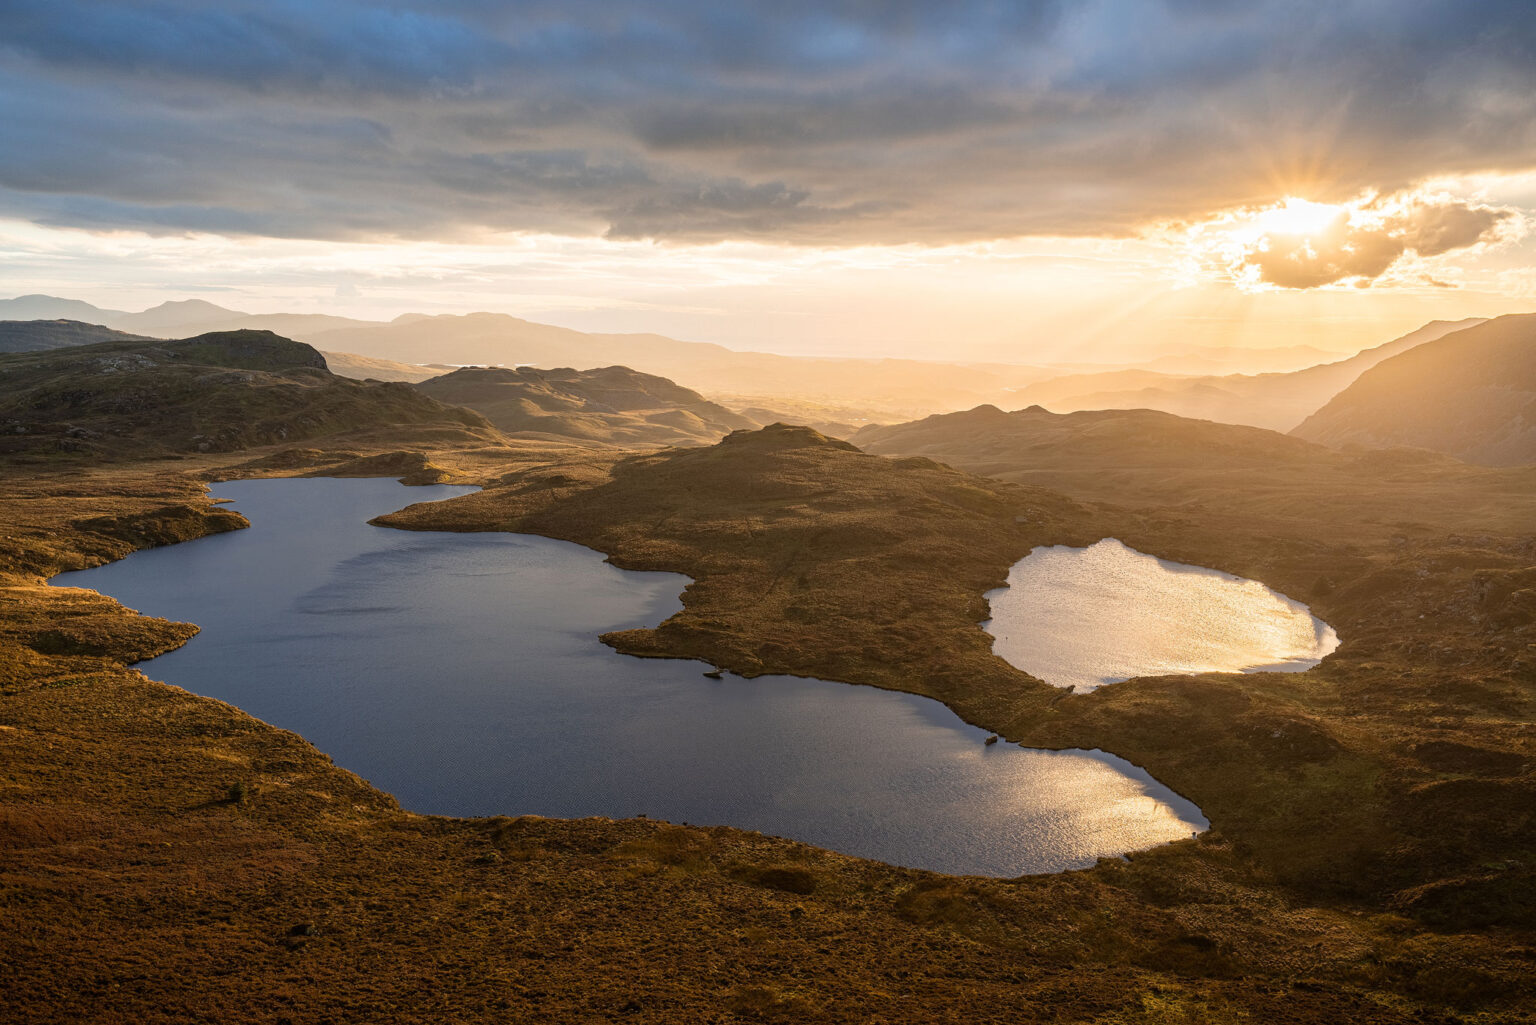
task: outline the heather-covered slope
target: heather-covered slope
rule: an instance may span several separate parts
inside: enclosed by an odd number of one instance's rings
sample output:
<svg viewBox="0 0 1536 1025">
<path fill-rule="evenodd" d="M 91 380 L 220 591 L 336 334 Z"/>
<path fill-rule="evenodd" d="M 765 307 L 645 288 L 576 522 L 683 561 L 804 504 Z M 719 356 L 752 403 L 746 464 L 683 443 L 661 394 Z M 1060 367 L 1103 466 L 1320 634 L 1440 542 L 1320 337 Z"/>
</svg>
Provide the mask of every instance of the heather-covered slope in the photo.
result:
<svg viewBox="0 0 1536 1025">
<path fill-rule="evenodd" d="M 1197 803 L 1257 870 L 1311 901 L 1346 895 L 1442 922 L 1528 924 L 1536 917 L 1536 873 L 1526 867 L 1490 870 L 1531 843 L 1536 822 L 1517 812 L 1536 796 L 1530 761 L 1507 731 L 1532 705 L 1530 668 L 1522 658 L 1532 614 L 1527 534 L 1536 491 L 1527 472 L 1469 467 L 1450 459 L 1381 467 L 1274 433 L 1165 417 L 1171 455 L 1141 479 L 1136 513 L 1104 504 L 1105 488 L 1083 490 L 1068 476 L 1053 491 L 974 476 L 920 458 L 882 459 L 794 426 L 733 434 L 715 446 L 635 457 L 604 467 L 595 456 L 508 475 L 482 492 L 385 516 L 377 522 L 413 528 L 532 531 L 597 547 L 620 566 L 688 573 L 683 610 L 653 630 L 621 631 L 605 638 L 622 652 L 699 658 L 744 674 L 787 672 L 913 691 L 941 699 L 970 721 L 1026 743 L 1101 748 L 1128 758 Z M 1108 535 L 1155 555 L 1251 577 L 1310 604 L 1344 639 L 1339 651 L 1308 673 L 1146 678 L 1073 696 L 1037 682 L 993 656 L 982 593 L 1001 584 L 1011 564 L 1035 545 L 1088 543 Z M 1419 753 L 1451 739 L 1490 765 L 1474 785 L 1426 776 Z M 1142 456 L 1090 437 L 1075 444 L 1081 473 L 1137 464 Z M 1475 835 L 1435 821 L 1451 806 L 1487 824 Z M 1238 439 L 1222 464 L 1214 444 L 1180 443 L 1177 432 Z M 1448 733 L 1426 724 L 1435 716 L 1477 716 Z"/>
<path fill-rule="evenodd" d="M 1356 445 L 1371 448 L 1406 446 L 1434 450 L 1471 462 L 1493 465 L 1536 464 L 1536 314 L 1503 317 L 1441 338 L 1384 361 L 1367 372 L 1292 432 L 1297 437 L 1333 446 Z"/>
<path fill-rule="evenodd" d="M 1165 489 L 1160 507 L 1133 514 L 907 460 L 882 460 L 800 429 L 778 427 L 730 437 L 716 446 L 628 457 L 600 449 L 549 456 L 429 450 L 433 462 L 471 461 L 486 492 L 399 514 L 412 527 L 537 530 L 598 545 L 622 565 L 689 571 L 684 613 L 657 629 L 610 636 L 624 651 L 699 655 L 750 671 L 799 671 L 945 695 L 971 720 L 1030 745 L 1102 747 L 1125 755 L 1203 806 L 1217 827 L 1199 837 L 1084 871 L 1011 880 L 949 877 L 884 866 L 734 829 L 632 821 L 413 816 L 299 739 L 223 704 L 155 683 L 122 663 L 182 643 L 195 627 L 142 618 L 91 592 L 41 586 L 41 576 L 241 524 L 209 506 L 197 479 L 289 463 L 291 448 L 233 467 L 211 453 L 172 463 L 16 471 L 0 494 L 0 752 L 14 771 L 0 790 L 0 893 L 11 916 L 0 936 L 0 1019 L 447 1021 L 955 1021 L 1376 1023 L 1532 1021 L 1532 891 L 1530 681 L 1523 645 L 1530 626 L 1530 472 L 1412 462 L 1391 522 L 1330 476 L 1292 479 L 1296 508 L 1259 494 L 1245 516 L 1224 518 L 1184 494 L 1195 468 L 1148 471 Z M 1308 674 L 1163 678 L 1064 696 L 989 655 L 980 596 L 1030 544 L 1075 542 L 1109 532 L 1154 553 L 1246 573 L 1311 602 L 1345 637 L 1341 652 Z M 1458 538 L 1436 536 L 1448 500 Z"/>
</svg>

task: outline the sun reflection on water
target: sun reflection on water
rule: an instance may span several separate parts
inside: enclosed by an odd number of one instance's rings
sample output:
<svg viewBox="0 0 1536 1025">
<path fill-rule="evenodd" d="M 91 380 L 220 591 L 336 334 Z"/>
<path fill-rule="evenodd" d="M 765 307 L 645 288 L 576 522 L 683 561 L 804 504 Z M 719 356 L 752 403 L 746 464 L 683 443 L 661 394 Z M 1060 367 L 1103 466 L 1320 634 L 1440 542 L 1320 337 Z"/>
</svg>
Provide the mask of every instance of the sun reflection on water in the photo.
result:
<svg viewBox="0 0 1536 1025">
<path fill-rule="evenodd" d="M 1261 584 L 1203 568 L 1167 562 L 1136 551 L 1112 538 L 1083 549 L 1058 546 L 1036 550 L 1013 567 L 1006 587 L 987 593 L 994 617 L 983 626 L 994 635 L 994 651 L 1010 663 L 1054 685 L 1085 690 L 1135 677 L 1206 672 L 1299 671 L 1310 668 L 1338 646 L 1337 634 L 1300 604 Z"/>
</svg>

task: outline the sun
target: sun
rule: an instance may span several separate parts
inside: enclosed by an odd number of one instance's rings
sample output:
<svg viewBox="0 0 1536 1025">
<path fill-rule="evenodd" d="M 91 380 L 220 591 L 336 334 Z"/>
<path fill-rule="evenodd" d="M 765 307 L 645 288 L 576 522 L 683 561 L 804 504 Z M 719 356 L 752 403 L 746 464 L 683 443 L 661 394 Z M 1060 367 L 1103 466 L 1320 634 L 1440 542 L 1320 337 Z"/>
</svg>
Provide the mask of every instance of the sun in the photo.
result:
<svg viewBox="0 0 1536 1025">
<path fill-rule="evenodd" d="M 1327 230 L 1341 218 L 1347 216 L 1347 209 L 1339 205 L 1320 203 L 1294 197 L 1286 197 L 1279 205 L 1257 213 L 1251 221 L 1251 226 L 1263 234 L 1295 236 L 1309 236 L 1319 234 Z"/>
</svg>

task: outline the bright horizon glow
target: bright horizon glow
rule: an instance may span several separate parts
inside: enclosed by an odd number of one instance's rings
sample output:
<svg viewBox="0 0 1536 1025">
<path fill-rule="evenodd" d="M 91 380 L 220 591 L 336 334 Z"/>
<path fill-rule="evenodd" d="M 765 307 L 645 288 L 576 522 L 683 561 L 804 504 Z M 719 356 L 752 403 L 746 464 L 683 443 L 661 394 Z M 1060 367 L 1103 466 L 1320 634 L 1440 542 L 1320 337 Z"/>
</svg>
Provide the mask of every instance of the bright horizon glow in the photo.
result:
<svg viewBox="0 0 1536 1025">
<path fill-rule="evenodd" d="M 253 312 L 321 312 L 382 321 L 403 313 L 501 312 L 590 331 L 658 333 L 749 350 L 1018 362 L 1132 362 L 1195 349 L 1359 350 L 1436 319 L 1518 312 L 1536 307 L 1536 97 L 1528 53 L 1536 27 L 1524 6 L 1354 0 L 1231 3 L 1095 0 L 1080 4 L 802 5 L 668 3 L 456 4 L 371 0 L 326 5 L 57 1 L 23 4 L 0 45 L 0 100 L 8 135 L 0 154 L 0 294 L 53 293 L 129 310 L 194 296 Z"/>
<path fill-rule="evenodd" d="M 0 274 L 9 295 L 39 293 L 82 299 L 104 308 L 137 311 L 167 300 L 198 298 L 248 313 L 305 312 L 383 321 L 405 313 L 498 312 L 592 332 L 652 332 L 736 348 L 806 355 L 884 355 L 957 361 L 1127 363 L 1203 348 L 1261 349 L 1300 346 L 1346 354 L 1405 333 L 1430 320 L 1526 312 L 1536 307 L 1536 243 L 1527 230 L 1536 201 L 1533 176 L 1485 177 L 1385 199 L 1368 195 L 1340 204 L 1288 196 L 1267 206 L 1221 212 L 1194 226 L 1157 226 L 1131 238 L 1051 237 L 964 244 L 815 247 L 740 241 L 700 245 L 487 231 L 472 240 L 347 242 L 71 229 L 0 219 Z M 1309 289 L 1280 288 L 1262 281 L 1247 259 L 1271 236 L 1320 236 L 1344 224 L 1369 224 L 1447 196 L 1515 212 L 1495 241 L 1422 259 L 1409 253 L 1369 289 L 1349 282 Z"/>
</svg>

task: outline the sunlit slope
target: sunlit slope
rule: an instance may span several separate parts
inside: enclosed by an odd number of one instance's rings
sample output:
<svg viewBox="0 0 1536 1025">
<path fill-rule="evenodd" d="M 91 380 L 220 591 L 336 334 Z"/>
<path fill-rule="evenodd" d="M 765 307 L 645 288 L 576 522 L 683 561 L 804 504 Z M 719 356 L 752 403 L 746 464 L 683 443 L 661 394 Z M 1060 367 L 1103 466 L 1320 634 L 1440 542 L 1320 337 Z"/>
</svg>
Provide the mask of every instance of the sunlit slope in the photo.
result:
<svg viewBox="0 0 1536 1025">
<path fill-rule="evenodd" d="M 666 379 L 618 366 L 590 370 L 517 368 L 464 368 L 419 384 L 418 390 L 440 401 L 478 410 L 506 434 L 580 440 L 603 445 L 634 446 L 710 444 L 736 429 L 754 429 L 760 425 Z"/>
<path fill-rule="evenodd" d="M 1413 332 L 1345 359 L 1286 373 L 1189 377 L 1137 370 L 1063 376 L 1021 389 L 1014 398 L 1018 405 L 1039 404 L 1059 413 L 1091 409 L 1155 409 L 1190 417 L 1285 431 L 1293 428 L 1372 367 L 1396 355 L 1484 321 L 1474 318 L 1458 321 L 1434 321 Z"/>
<path fill-rule="evenodd" d="M 183 340 L 114 342 L 0 357 L 0 455 L 39 461 L 88 457 L 139 458 L 182 452 L 220 452 L 307 439 L 361 429 L 440 426 L 454 433 L 496 436 L 492 427 L 476 413 L 446 406 L 402 384 L 368 383 L 336 377 L 314 348 L 264 331 L 217 332 Z"/>
<path fill-rule="evenodd" d="M 352 353 L 321 351 L 331 372 L 339 376 L 360 380 L 397 381 L 417 383 L 439 376 L 451 368 L 441 366 L 435 367 L 356 355 Z"/>
<path fill-rule="evenodd" d="M 1334 446 L 1356 445 L 1373 448 L 1409 446 L 1446 453 L 1467 461 L 1491 465 L 1520 465 L 1536 463 L 1536 318 L 1536 314 L 1503 317 L 1441 338 L 1385 361 L 1363 375 L 1293 432 L 1297 437 Z"/>
</svg>

